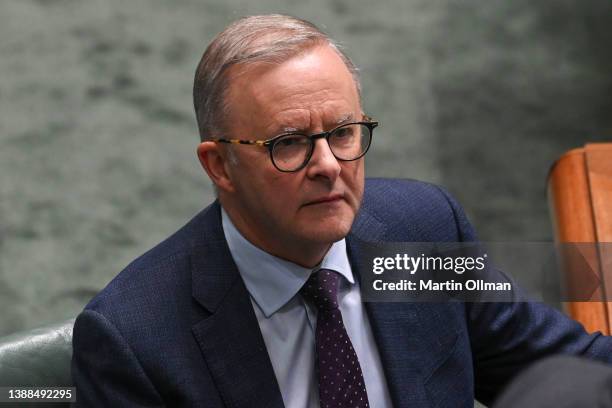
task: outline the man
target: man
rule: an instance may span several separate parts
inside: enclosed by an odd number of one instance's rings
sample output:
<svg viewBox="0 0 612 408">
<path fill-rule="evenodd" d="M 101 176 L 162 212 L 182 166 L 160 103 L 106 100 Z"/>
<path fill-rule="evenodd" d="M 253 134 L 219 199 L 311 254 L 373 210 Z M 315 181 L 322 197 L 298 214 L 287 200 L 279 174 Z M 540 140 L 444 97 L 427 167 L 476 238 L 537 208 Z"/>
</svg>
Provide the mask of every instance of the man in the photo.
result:
<svg viewBox="0 0 612 408">
<path fill-rule="evenodd" d="M 364 160 L 376 123 L 362 111 L 356 68 L 337 46 L 311 23 L 285 16 L 272 15 L 245 18 L 230 25 L 209 45 L 197 69 L 194 86 L 194 103 L 202 142 L 197 149 L 200 162 L 217 189 L 219 199 L 172 236 L 131 264 L 88 304 L 75 323 L 73 371 L 78 403 L 83 406 L 286 407 L 377 407 L 472 406 L 475 396 L 488 404 L 505 384 L 531 361 L 552 353 L 577 354 L 609 361 L 612 341 L 599 335 L 587 335 L 579 325 L 543 305 L 527 303 L 363 303 L 361 299 L 358 242 L 469 241 L 476 237 L 461 208 L 441 188 L 413 181 L 364 180 Z"/>
</svg>

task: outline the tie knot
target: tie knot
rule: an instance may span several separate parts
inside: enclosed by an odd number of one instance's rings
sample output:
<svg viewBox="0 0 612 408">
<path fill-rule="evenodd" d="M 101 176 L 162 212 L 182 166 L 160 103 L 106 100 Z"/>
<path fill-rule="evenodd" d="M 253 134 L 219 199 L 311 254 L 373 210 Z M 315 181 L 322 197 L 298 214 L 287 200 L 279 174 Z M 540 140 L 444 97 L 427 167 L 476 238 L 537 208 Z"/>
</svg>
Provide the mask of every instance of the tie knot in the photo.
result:
<svg viewBox="0 0 612 408">
<path fill-rule="evenodd" d="M 325 269 L 321 269 L 313 274 L 312 274 L 300 291 L 303 296 L 314 304 L 318 310 L 330 310 L 338 308 L 337 297 L 338 287 L 340 275 L 334 271 Z"/>
</svg>

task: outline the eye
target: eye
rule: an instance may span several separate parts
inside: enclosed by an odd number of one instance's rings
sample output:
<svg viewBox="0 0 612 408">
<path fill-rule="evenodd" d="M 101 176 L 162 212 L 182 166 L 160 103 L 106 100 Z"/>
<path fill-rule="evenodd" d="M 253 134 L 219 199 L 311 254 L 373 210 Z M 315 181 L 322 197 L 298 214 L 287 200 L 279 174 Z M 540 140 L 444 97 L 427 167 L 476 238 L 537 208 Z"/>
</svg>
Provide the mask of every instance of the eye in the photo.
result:
<svg viewBox="0 0 612 408">
<path fill-rule="evenodd" d="M 308 138 L 302 135 L 287 135 L 279 139 L 275 142 L 276 147 L 293 147 L 297 145 L 305 145 L 309 143 Z"/>
<path fill-rule="evenodd" d="M 338 129 L 337 129 L 333 132 L 333 136 L 340 139 L 349 137 L 353 135 L 353 127 L 351 126 L 345 126 L 347 127 L 342 127 Z"/>
</svg>

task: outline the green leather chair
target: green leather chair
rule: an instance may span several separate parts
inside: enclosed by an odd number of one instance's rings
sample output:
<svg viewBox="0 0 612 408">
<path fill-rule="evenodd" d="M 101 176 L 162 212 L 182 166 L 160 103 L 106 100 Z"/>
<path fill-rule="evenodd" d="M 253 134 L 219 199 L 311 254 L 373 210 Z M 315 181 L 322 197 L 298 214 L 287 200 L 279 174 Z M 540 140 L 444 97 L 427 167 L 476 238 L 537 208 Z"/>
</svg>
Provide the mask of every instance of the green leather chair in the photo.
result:
<svg viewBox="0 0 612 408">
<path fill-rule="evenodd" d="M 72 335 L 74 318 L 57 324 L 43 327 L 34 330 L 16 333 L 5 337 L 0 337 L 0 387 L 61 387 L 72 386 L 70 366 L 72 353 Z M 0 407 L 24 407 L 29 406 L 38 408 L 47 407 L 68 407 L 69 403 L 0 403 Z"/>
</svg>

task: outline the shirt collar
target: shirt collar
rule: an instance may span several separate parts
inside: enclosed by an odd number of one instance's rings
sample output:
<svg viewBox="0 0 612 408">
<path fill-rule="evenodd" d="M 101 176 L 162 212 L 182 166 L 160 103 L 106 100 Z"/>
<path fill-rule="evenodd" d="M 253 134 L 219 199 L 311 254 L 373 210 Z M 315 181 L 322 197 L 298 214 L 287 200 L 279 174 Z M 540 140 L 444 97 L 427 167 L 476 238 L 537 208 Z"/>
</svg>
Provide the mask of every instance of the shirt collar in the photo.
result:
<svg viewBox="0 0 612 408">
<path fill-rule="evenodd" d="M 314 268 L 306 268 L 289 261 L 274 256 L 257 247 L 247 240 L 236 228 L 222 207 L 222 225 L 229 249 L 247 289 L 254 300 L 268 318 L 282 307 L 296 295 L 314 270 L 329 269 L 338 272 L 351 284 L 355 283 L 346 250 L 346 244 L 345 239 L 335 242 L 331 247 L 320 264 Z"/>
</svg>

